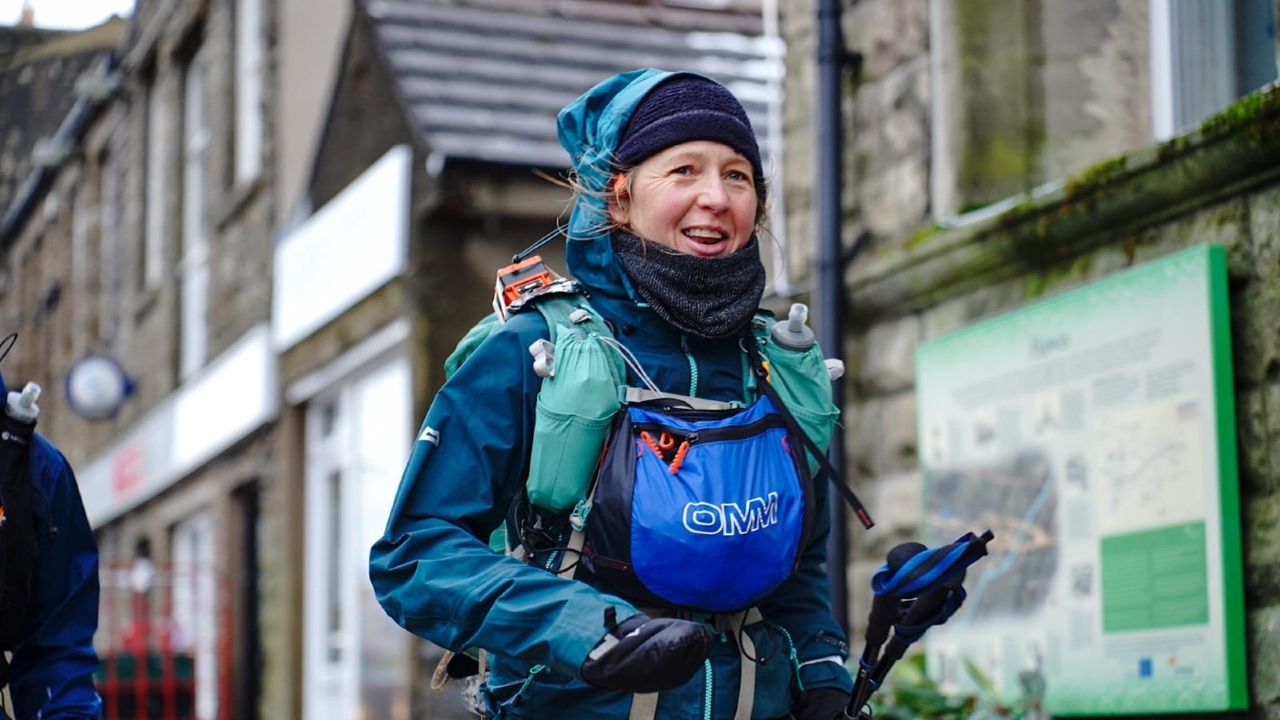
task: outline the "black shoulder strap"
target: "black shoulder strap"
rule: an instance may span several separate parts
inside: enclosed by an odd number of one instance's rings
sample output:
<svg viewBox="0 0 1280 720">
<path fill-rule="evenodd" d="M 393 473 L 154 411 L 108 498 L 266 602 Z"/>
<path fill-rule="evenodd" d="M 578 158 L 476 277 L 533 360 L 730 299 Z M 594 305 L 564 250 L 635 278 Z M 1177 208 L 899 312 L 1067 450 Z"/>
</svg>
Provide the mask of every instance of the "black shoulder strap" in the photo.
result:
<svg viewBox="0 0 1280 720">
<path fill-rule="evenodd" d="M 869 529 L 874 526 L 874 521 L 847 482 L 822 451 L 801 427 L 776 391 L 768 381 L 768 370 L 764 365 L 762 355 L 753 343 L 748 343 L 753 349 L 748 353 L 753 371 L 757 378 L 759 388 L 777 407 L 783 417 L 790 434 L 802 442 L 807 452 L 817 459 L 831 483 L 842 495 L 865 528 Z"/>
</svg>

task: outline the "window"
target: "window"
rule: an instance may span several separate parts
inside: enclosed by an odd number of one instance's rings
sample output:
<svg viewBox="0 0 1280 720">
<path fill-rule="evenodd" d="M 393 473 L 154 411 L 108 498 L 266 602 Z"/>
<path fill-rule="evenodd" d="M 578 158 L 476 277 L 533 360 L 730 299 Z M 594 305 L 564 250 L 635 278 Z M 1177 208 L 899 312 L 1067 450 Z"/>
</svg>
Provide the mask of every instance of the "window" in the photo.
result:
<svg viewBox="0 0 1280 720">
<path fill-rule="evenodd" d="M 413 436 L 409 362 L 398 354 L 373 361 L 310 401 L 305 416 L 306 498 L 306 589 L 304 601 L 304 719 L 309 720 L 343 720 L 354 717 L 400 719 L 408 717 L 410 678 L 406 664 L 411 636 L 396 625 L 380 607 L 367 580 L 369 547 L 383 533 Z"/>
<path fill-rule="evenodd" d="M 933 90 L 933 208 L 940 224 L 980 208 L 1002 207 L 1009 199 L 1053 184 L 1092 165 L 1190 129 L 1237 98 L 1276 78 L 1273 0 L 1151 0 L 1147 3 L 1115 0 L 1064 3 L 1047 0 L 931 0 L 930 35 Z"/>
<path fill-rule="evenodd" d="M 92 172 L 87 164 L 82 166 L 80 184 L 69 192 L 69 206 L 71 217 L 71 289 L 75 298 L 88 298 L 89 302 L 77 302 L 72 304 L 73 324 L 73 352 L 78 353 L 82 351 L 81 344 L 86 337 L 96 339 L 98 335 L 97 320 L 100 270 L 95 265 L 98 255 L 91 234 L 92 196 L 98 185 L 95 167 Z"/>
<path fill-rule="evenodd" d="M 344 621 L 343 585 L 342 546 L 343 527 L 342 476 L 339 470 L 330 471 L 326 481 L 327 505 L 328 511 L 325 524 L 328 534 L 326 557 L 327 566 L 325 575 L 327 582 L 324 590 L 327 645 L 325 654 L 326 662 L 339 666 L 343 661 L 343 652 L 347 631 Z"/>
<path fill-rule="evenodd" d="M 154 74 L 146 89 L 145 148 L 145 204 L 144 237 L 139 270 L 140 285 L 143 289 L 154 288 L 162 282 L 164 273 L 164 239 L 166 230 L 165 205 L 165 196 L 167 181 L 165 169 L 167 118 L 161 84 Z"/>
<path fill-rule="evenodd" d="M 1273 42 L 1275 19 L 1272 0 L 1230 0 L 1206 3 L 1198 0 L 1150 0 L 1151 21 L 1152 125 L 1154 138 L 1164 140 L 1190 130 L 1240 97 L 1275 80 L 1277 76 L 1276 56 Z"/>
<path fill-rule="evenodd" d="M 110 341 L 115 337 L 118 315 L 120 267 L 118 259 L 120 255 L 118 223 L 120 216 L 118 209 L 123 196 L 119 179 L 119 169 L 110 150 L 104 148 L 99 155 L 99 256 L 97 261 L 102 273 L 99 287 L 102 292 L 101 301 L 96 304 L 100 324 L 99 339 Z"/>
<path fill-rule="evenodd" d="M 261 170 L 262 136 L 264 123 L 262 108 L 263 95 L 262 88 L 263 54 L 262 47 L 261 0 L 236 0 L 235 37 L 236 74 L 235 81 L 235 183 L 242 184 L 254 180 Z"/>
<path fill-rule="evenodd" d="M 180 377 L 184 380 L 205 365 L 207 357 L 209 265 L 206 235 L 205 190 L 206 162 L 209 138 L 205 109 L 206 85 L 204 53 L 198 49 L 186 67 L 183 113 L 183 216 L 181 274 Z"/>
<path fill-rule="evenodd" d="M 216 567 L 214 522 L 212 512 L 204 508 L 173 526 L 171 539 L 172 565 L 172 597 L 173 651 L 192 657 L 195 677 L 195 717 L 199 720 L 213 720 L 218 717 L 219 670 L 221 658 L 219 652 L 218 604 L 221 600 Z"/>
<path fill-rule="evenodd" d="M 86 152 L 83 157 L 79 185 L 70 192 L 70 204 L 72 219 L 72 272 L 71 277 L 72 291 L 78 300 L 72 307 L 74 328 L 73 351 L 77 356 L 93 345 L 103 336 L 102 329 L 105 317 L 106 293 L 110 288 L 107 274 L 109 257 L 103 247 L 106 238 L 107 222 L 112 219 L 107 210 L 110 198 L 106 195 L 108 150 L 103 148 L 95 152 Z"/>
</svg>

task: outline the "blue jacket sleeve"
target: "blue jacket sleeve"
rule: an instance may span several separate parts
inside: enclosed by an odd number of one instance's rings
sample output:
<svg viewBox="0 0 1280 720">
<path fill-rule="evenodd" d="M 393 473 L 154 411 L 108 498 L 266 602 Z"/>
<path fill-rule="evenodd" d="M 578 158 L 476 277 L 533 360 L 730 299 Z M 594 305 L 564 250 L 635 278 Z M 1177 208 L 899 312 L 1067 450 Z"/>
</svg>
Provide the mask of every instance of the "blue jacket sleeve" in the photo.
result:
<svg viewBox="0 0 1280 720">
<path fill-rule="evenodd" d="M 799 667 L 799 676 L 803 689 L 807 691 L 821 687 L 835 687 L 849 692 L 852 688 L 852 678 L 844 663 L 849 654 L 847 637 L 832 616 L 826 561 L 826 547 L 830 529 L 829 502 L 840 501 L 830 497 L 829 481 L 824 472 L 819 472 L 814 479 L 814 498 L 816 510 L 814 524 L 798 567 L 786 581 L 760 605 L 762 615 L 785 629 L 793 642 Z"/>
<path fill-rule="evenodd" d="M 605 634 L 604 613 L 608 606 L 617 607 L 620 621 L 639 612 L 624 601 L 491 550 L 486 538 L 504 519 L 511 502 L 524 480 L 529 460 L 536 397 L 541 379 L 533 373 L 527 345 L 546 334 L 545 322 L 535 312 L 514 316 L 478 348 L 436 396 L 406 465 L 384 536 L 373 545 L 370 555 L 370 577 L 377 598 L 388 614 L 407 630 L 455 652 L 475 646 L 544 665 L 577 678 L 584 657 Z"/>
<path fill-rule="evenodd" d="M 38 551 L 24 640 L 14 649 L 11 688 L 16 720 L 39 718 L 43 720 L 101 719 L 101 705 L 92 677 L 99 664 L 92 642 L 98 623 L 99 598 L 98 549 L 83 506 L 73 472 L 61 453 L 38 434 L 32 447 L 31 468 L 34 483 L 33 502 Z"/>
</svg>

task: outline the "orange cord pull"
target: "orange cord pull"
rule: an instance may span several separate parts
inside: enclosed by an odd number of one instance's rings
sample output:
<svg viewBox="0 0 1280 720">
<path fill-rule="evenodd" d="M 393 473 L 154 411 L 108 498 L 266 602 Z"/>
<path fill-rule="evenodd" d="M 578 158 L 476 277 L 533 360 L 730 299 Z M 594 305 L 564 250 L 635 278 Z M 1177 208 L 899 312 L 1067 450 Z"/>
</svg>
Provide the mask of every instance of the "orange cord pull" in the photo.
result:
<svg viewBox="0 0 1280 720">
<path fill-rule="evenodd" d="M 647 430 L 640 433 L 640 437 L 661 460 L 663 455 L 658 443 Z"/>
<path fill-rule="evenodd" d="M 669 467 L 671 474 L 676 474 L 683 461 L 684 458 L 690 448 L 690 444 L 688 440 L 684 440 L 680 445 L 672 462 Z"/>
</svg>

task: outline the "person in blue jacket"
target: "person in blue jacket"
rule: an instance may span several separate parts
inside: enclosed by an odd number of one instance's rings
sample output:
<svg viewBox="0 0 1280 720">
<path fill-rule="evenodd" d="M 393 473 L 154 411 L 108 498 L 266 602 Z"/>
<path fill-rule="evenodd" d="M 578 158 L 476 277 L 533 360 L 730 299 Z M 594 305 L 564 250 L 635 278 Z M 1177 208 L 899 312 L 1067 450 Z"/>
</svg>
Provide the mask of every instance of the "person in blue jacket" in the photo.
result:
<svg viewBox="0 0 1280 720">
<path fill-rule="evenodd" d="M 833 720 L 842 716 L 853 683 L 846 667 L 847 641 L 831 612 L 824 561 L 828 531 L 826 482 L 815 481 L 813 522 L 790 575 L 757 605 L 758 619 L 728 632 L 715 618 L 677 608 L 648 608 L 581 567 L 572 581 L 529 562 L 491 551 L 485 539 L 508 518 L 526 480 L 540 378 L 526 349 L 549 331 L 539 312 L 515 313 L 449 378 L 434 399 L 408 462 L 384 534 L 370 550 L 370 580 L 386 613 L 408 630 L 454 652 L 483 647 L 488 667 L 479 710 L 485 717 L 581 719 L 654 717 L 660 718 Z M 764 225 L 767 189 L 757 141 L 742 105 L 725 87 L 699 74 L 650 70 L 624 72 L 598 84 L 560 112 L 559 138 L 573 160 L 576 197 L 567 232 L 567 270 L 587 291 L 591 303 L 660 391 L 729 402 L 742 400 L 746 367 L 741 337 L 757 312 L 766 283 L 757 233 Z M 748 574 L 755 558 L 734 558 Z"/>
<path fill-rule="evenodd" d="M 99 665 L 92 641 L 98 625 L 99 599 L 99 555 L 72 470 L 60 451 L 37 432 L 29 448 L 29 469 L 32 483 L 31 506 L 37 560 L 32 574 L 26 613 L 8 668 L 8 692 L 14 720 L 73 720 L 102 718 L 101 702 L 92 677 Z M 0 374 L 0 399 L 6 398 L 9 390 Z"/>
</svg>

